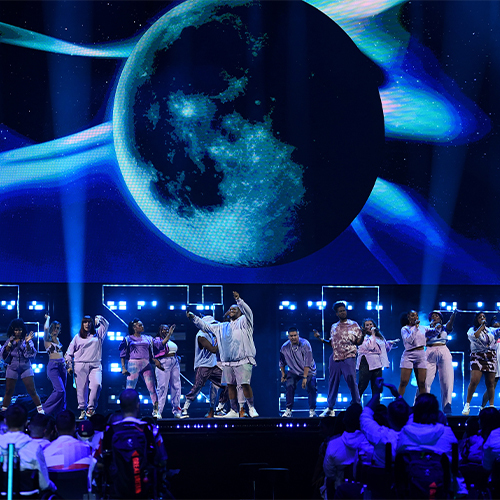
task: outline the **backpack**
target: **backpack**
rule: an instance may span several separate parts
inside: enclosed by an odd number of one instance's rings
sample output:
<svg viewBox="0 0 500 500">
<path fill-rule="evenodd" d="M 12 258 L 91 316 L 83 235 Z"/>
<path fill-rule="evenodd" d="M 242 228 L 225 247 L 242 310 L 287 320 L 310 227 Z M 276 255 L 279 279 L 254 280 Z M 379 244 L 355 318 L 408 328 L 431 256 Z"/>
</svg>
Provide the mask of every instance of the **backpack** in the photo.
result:
<svg viewBox="0 0 500 500">
<path fill-rule="evenodd" d="M 116 423 L 106 430 L 103 440 L 103 447 L 107 457 L 106 469 L 113 494 L 112 498 L 155 498 L 156 470 L 155 464 L 156 454 L 156 444 L 151 424 L 128 421 Z"/>
<path fill-rule="evenodd" d="M 409 451 L 399 454 L 396 459 L 395 472 L 397 478 L 405 483 L 400 485 L 403 491 L 399 493 L 403 498 L 424 499 L 450 498 L 450 491 L 451 473 L 449 460 L 446 454 L 438 454 L 430 451 L 422 450 L 420 451 Z"/>
</svg>

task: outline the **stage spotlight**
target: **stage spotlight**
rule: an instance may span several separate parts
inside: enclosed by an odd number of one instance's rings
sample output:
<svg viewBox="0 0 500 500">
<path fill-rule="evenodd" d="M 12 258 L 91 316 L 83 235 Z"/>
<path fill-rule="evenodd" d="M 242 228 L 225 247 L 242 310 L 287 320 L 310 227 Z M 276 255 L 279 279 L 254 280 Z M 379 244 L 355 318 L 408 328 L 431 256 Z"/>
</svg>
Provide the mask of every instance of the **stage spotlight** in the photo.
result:
<svg viewBox="0 0 500 500">
<path fill-rule="evenodd" d="M 153 307 L 157 307 L 158 302 L 155 300 L 156 301 L 152 301 L 152 305 Z"/>
<path fill-rule="evenodd" d="M 118 309 L 121 310 L 127 310 L 127 302 L 125 301 L 119 301 L 118 304 Z"/>
<path fill-rule="evenodd" d="M 111 311 L 116 310 L 118 308 L 114 301 L 107 301 L 106 305 Z"/>
<path fill-rule="evenodd" d="M 446 302 L 442 301 L 440 304 L 441 308 L 444 308 L 442 309 L 446 308 L 447 304 Z"/>
<path fill-rule="evenodd" d="M 27 309 L 30 310 L 34 310 L 38 311 L 45 310 L 45 302 L 38 302 L 34 300 L 33 301 L 29 301 L 27 304 Z"/>
<path fill-rule="evenodd" d="M 478 301 L 477 303 L 477 307 L 480 308 L 481 308 L 485 305 L 484 304 L 482 301 Z"/>
<path fill-rule="evenodd" d="M 372 310 L 373 308 L 373 306 L 372 301 L 367 301 L 365 308 L 367 310 Z"/>
<path fill-rule="evenodd" d="M 452 394 L 452 398 L 455 398 L 457 395 L 454 391 Z"/>
<path fill-rule="evenodd" d="M 478 397 L 478 393 L 476 391 L 473 395 L 473 397 Z"/>
<path fill-rule="evenodd" d="M 297 309 L 297 303 L 286 300 L 283 301 L 282 300 L 279 306 L 279 310 L 282 310 L 287 309 L 293 311 Z"/>
<path fill-rule="evenodd" d="M 455 337 L 451 334 L 448 334 L 447 339 L 448 341 L 452 341 L 454 338 Z"/>
<path fill-rule="evenodd" d="M 112 363 L 110 363 L 109 367 L 109 371 L 112 372 L 117 373 L 121 373 L 122 370 L 120 364 L 116 362 Z"/>
<path fill-rule="evenodd" d="M 459 365 L 459 363 L 455 361 L 453 361 L 452 364 L 453 368 L 457 368 Z"/>
</svg>

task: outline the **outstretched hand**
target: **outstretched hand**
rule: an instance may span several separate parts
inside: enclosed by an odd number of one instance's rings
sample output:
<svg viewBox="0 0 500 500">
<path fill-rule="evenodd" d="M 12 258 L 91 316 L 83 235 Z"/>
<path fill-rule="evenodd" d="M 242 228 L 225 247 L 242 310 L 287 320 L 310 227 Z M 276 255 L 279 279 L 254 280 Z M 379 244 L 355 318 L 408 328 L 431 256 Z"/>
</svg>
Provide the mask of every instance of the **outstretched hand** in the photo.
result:
<svg viewBox="0 0 500 500">
<path fill-rule="evenodd" d="M 313 333 L 316 338 L 320 338 L 321 336 L 319 332 L 315 329 L 313 329 Z"/>
<path fill-rule="evenodd" d="M 239 293 L 235 291 L 233 291 L 233 296 L 235 300 L 238 300 L 240 297 Z"/>
<path fill-rule="evenodd" d="M 377 392 L 382 393 L 383 391 L 384 384 L 384 380 L 383 377 L 377 377 L 374 384 L 374 388 Z"/>
<path fill-rule="evenodd" d="M 26 336 L 25 341 L 28 342 L 34 338 L 34 332 L 32 331 Z"/>
<path fill-rule="evenodd" d="M 384 386 L 387 387 L 390 391 L 392 395 L 392 396 L 396 398 L 400 396 L 400 395 L 396 387 L 392 384 L 384 383 Z"/>
</svg>

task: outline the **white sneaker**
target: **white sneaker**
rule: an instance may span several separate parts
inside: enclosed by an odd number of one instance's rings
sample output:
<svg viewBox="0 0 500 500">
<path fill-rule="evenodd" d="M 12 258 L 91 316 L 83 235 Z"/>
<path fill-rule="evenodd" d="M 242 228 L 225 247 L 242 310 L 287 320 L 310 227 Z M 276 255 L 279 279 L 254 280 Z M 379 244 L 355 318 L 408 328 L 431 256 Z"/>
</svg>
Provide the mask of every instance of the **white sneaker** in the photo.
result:
<svg viewBox="0 0 500 500">
<path fill-rule="evenodd" d="M 281 416 L 284 418 L 291 418 L 292 416 L 292 410 L 291 408 L 287 408 Z"/>
<path fill-rule="evenodd" d="M 182 415 L 180 411 L 176 411 L 175 413 L 174 411 L 174 418 L 181 419 L 182 417 Z"/>
<path fill-rule="evenodd" d="M 158 409 L 153 409 L 152 416 L 152 417 L 157 419 L 159 416 L 159 414 Z"/>
<path fill-rule="evenodd" d="M 180 418 L 184 419 L 189 418 L 188 410 L 184 408 L 183 408 L 181 413 L 181 417 Z"/>
<path fill-rule="evenodd" d="M 239 413 L 231 409 L 227 414 L 221 415 L 215 415 L 215 418 L 239 418 Z"/>
<path fill-rule="evenodd" d="M 310 409 L 309 412 L 309 417 L 311 418 L 316 417 L 318 416 L 315 411 L 315 409 Z"/>
<path fill-rule="evenodd" d="M 320 417 L 325 417 L 334 416 L 334 410 L 329 408 L 326 408 L 320 415 Z"/>
<path fill-rule="evenodd" d="M 84 409 L 85 410 L 81 410 L 81 413 L 78 419 L 79 420 L 84 420 L 86 417 L 86 410 Z"/>
<path fill-rule="evenodd" d="M 470 405 L 469 403 L 465 403 L 464 410 L 463 408 L 462 414 L 465 415 L 469 415 L 470 411 Z"/>
<path fill-rule="evenodd" d="M 252 418 L 259 417 L 259 415 L 255 408 L 256 407 L 249 407 L 249 411 L 248 412 L 250 417 Z"/>
</svg>

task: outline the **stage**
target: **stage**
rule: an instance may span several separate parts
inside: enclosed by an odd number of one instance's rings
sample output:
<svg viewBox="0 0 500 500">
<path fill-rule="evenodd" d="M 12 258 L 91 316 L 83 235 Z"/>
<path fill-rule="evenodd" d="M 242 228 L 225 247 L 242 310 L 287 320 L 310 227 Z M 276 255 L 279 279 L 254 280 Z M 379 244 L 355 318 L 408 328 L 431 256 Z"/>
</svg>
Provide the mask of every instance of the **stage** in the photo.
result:
<svg viewBox="0 0 500 500">
<path fill-rule="evenodd" d="M 269 482 L 273 475 L 276 482 L 276 497 L 300 499 L 309 498 L 320 498 L 317 485 L 313 485 L 313 479 L 318 462 L 318 451 L 328 429 L 334 428 L 336 417 L 318 418 L 249 418 L 235 419 L 214 418 L 164 419 L 157 421 L 169 456 L 169 469 L 179 469 L 179 473 L 171 478 L 172 493 L 178 499 L 212 499 L 253 498 L 253 478 L 256 483 L 258 497 L 264 491 L 259 489 L 259 480 L 264 488 L 269 488 Z M 467 416 L 449 416 L 448 421 L 458 440 L 463 436 Z M 258 468 L 271 468 L 279 470 L 259 472 Z"/>
</svg>

